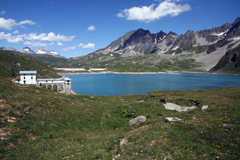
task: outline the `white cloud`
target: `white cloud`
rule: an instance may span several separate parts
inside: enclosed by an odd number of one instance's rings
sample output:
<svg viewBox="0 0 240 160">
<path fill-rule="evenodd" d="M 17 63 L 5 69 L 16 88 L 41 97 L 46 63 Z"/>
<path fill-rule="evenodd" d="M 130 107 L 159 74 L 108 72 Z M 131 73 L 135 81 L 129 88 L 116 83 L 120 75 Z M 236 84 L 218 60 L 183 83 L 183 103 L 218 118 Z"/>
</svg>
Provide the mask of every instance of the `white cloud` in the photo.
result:
<svg viewBox="0 0 240 160">
<path fill-rule="evenodd" d="M 55 35 L 54 33 L 50 32 L 49 34 L 43 33 L 39 35 L 38 35 L 35 33 L 31 33 L 27 35 L 26 34 L 22 34 L 20 35 L 14 36 L 10 33 L 5 34 L 4 32 L 0 32 L 0 39 L 6 39 L 8 42 L 13 43 L 19 43 L 20 41 L 29 40 L 24 42 L 25 45 L 38 46 L 42 46 L 53 45 L 55 44 L 54 41 L 58 41 L 57 45 L 61 46 L 63 45 L 62 42 L 58 42 L 59 41 L 71 41 L 76 36 L 69 36 L 59 35 L 61 34 Z M 52 43 L 43 43 L 38 41 L 49 41 Z M 18 29 L 13 32 L 15 34 L 19 33 Z"/>
<path fill-rule="evenodd" d="M 7 34 L 3 33 L 5 32 L 0 32 L 0 39 L 6 39 L 8 42 L 13 43 L 20 43 L 18 42 L 23 41 L 23 38 L 20 36 L 11 36 L 13 35 L 9 33 Z"/>
<path fill-rule="evenodd" d="M 70 47 L 66 48 L 63 48 L 62 51 L 66 51 L 73 50 L 77 48 L 76 44 L 75 46 Z"/>
<path fill-rule="evenodd" d="M 11 30 L 13 26 L 17 25 L 16 24 L 15 20 L 13 19 L 8 19 L 0 18 L 0 28 L 5 28 L 3 29 Z"/>
<path fill-rule="evenodd" d="M 58 42 L 57 44 L 58 46 L 62 46 L 64 44 L 62 42 Z"/>
<path fill-rule="evenodd" d="M 121 13 L 118 13 L 117 17 L 126 17 L 127 20 L 137 20 L 141 22 L 145 22 L 148 23 L 155 20 L 159 19 L 168 15 L 172 16 L 176 16 L 180 14 L 182 12 L 189 11 L 191 8 L 191 6 L 187 4 L 181 5 L 182 4 L 177 4 L 174 2 L 169 1 L 171 0 L 165 0 L 165 1 L 161 3 L 156 7 L 155 6 L 157 5 L 153 4 L 149 6 L 137 7 L 133 7 L 128 9 L 124 9 Z"/>
<path fill-rule="evenodd" d="M 29 20 L 25 20 L 18 23 L 15 23 L 17 22 L 13 19 L 8 19 L 0 18 L 0 28 L 5 28 L 3 29 L 11 30 L 12 28 L 13 27 L 17 25 L 21 26 L 22 28 L 26 28 L 23 26 L 22 25 L 26 24 L 31 25 L 37 24 L 34 22 Z"/>
<path fill-rule="evenodd" d="M 67 51 L 76 49 L 78 47 L 86 48 L 90 48 L 94 49 L 95 48 L 95 44 L 91 43 L 89 43 L 85 45 L 81 43 L 77 46 L 75 45 L 71 47 L 61 49 L 63 50 L 61 51 Z"/>
<path fill-rule="evenodd" d="M 46 33 L 42 33 L 39 35 L 36 34 L 38 33 L 31 33 L 27 35 L 25 34 L 23 35 L 24 39 L 31 40 L 47 41 L 71 41 L 76 37 L 74 36 L 69 36 L 59 35 L 61 34 L 56 35 L 52 32 L 51 32 L 47 34 Z"/>
<path fill-rule="evenodd" d="M 30 20 L 26 20 L 22 21 L 16 24 L 18 25 L 22 25 L 26 24 L 31 25 L 35 25 L 36 23 Z"/>
<path fill-rule="evenodd" d="M 5 11 L 1 11 L 0 15 L 4 15 L 6 12 Z"/>
<path fill-rule="evenodd" d="M 88 29 L 90 31 L 94 31 L 95 29 L 95 27 L 93 26 L 89 26 Z"/>
<path fill-rule="evenodd" d="M 90 48 L 95 49 L 95 44 L 89 42 L 89 43 L 85 45 L 81 43 L 77 46 L 79 47 L 86 48 Z"/>
<path fill-rule="evenodd" d="M 21 28 L 26 29 L 26 27 L 24 26 L 20 26 Z"/>
<path fill-rule="evenodd" d="M 49 44 L 40 42 L 34 42 L 26 41 L 22 44 L 29 46 L 32 46 L 36 47 L 41 46 L 46 46 Z"/>
<path fill-rule="evenodd" d="M 125 16 L 121 13 L 118 13 L 117 16 L 121 18 Z"/>
<path fill-rule="evenodd" d="M 16 30 L 12 33 L 14 34 L 18 34 L 19 32 L 20 31 Z"/>
</svg>

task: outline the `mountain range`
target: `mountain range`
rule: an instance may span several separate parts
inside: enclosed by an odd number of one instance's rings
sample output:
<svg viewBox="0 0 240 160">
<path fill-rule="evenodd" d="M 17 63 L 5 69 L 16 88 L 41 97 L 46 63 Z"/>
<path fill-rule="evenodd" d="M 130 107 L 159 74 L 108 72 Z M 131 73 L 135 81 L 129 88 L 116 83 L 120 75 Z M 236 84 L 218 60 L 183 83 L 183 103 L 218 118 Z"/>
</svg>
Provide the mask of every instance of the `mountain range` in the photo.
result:
<svg viewBox="0 0 240 160">
<path fill-rule="evenodd" d="M 161 31 L 157 33 L 152 33 L 148 30 L 140 29 L 128 32 L 114 41 L 106 47 L 98 50 L 87 55 L 67 59 L 60 56 L 56 51 L 48 51 L 40 47 L 33 52 L 28 46 L 18 51 L 16 49 L 7 47 L 1 47 L 0 50 L 9 50 L 18 54 L 21 53 L 38 59 L 45 63 L 58 67 L 97 68 L 106 68 L 110 71 L 126 72 L 130 71 L 137 72 L 152 71 L 156 72 L 163 71 L 204 71 L 240 74 L 240 16 L 232 23 L 226 23 L 219 27 L 197 31 L 188 30 L 185 34 L 178 35 L 172 31 L 168 33 Z"/>
<path fill-rule="evenodd" d="M 114 41 L 109 45 L 105 48 L 93 52 L 93 54 L 97 54 L 101 53 L 105 54 L 116 53 L 121 54 L 122 57 L 142 55 L 155 53 L 158 54 L 166 53 L 170 51 L 172 52 L 176 51 L 185 50 L 191 47 L 196 47 L 201 46 L 212 45 L 218 43 L 222 43 L 224 40 L 224 43 L 229 43 L 234 41 L 238 41 L 240 38 L 240 16 L 232 23 L 227 23 L 219 27 L 193 32 L 195 31 L 189 30 L 183 35 L 178 35 L 173 32 L 166 33 L 162 31 L 155 34 L 152 33 L 148 30 L 140 29 L 128 32 L 123 36 Z"/>
<path fill-rule="evenodd" d="M 46 55 L 50 55 L 56 57 L 60 57 L 60 55 L 55 51 L 54 50 L 50 51 L 47 50 L 43 48 L 37 48 L 34 52 L 31 48 L 27 47 L 23 47 L 25 48 L 20 49 L 18 52 L 26 54 L 31 54 Z M 0 50 L 11 51 L 16 52 L 18 51 L 14 48 L 10 47 L 0 47 Z"/>
</svg>

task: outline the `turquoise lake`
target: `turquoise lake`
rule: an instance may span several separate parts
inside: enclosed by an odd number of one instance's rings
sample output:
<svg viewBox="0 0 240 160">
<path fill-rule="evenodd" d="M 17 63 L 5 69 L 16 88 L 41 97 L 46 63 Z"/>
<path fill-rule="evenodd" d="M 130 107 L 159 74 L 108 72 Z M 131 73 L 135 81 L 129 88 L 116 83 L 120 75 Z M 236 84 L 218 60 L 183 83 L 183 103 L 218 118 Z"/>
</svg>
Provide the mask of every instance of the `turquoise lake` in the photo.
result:
<svg viewBox="0 0 240 160">
<path fill-rule="evenodd" d="M 207 89 L 220 88 L 224 87 L 233 86 L 240 86 L 240 76 L 238 75 L 211 74 L 199 73 L 181 73 L 169 74 L 165 73 L 153 74 L 126 74 L 104 73 L 99 74 L 84 74 L 64 75 L 72 79 L 72 90 L 78 94 L 93 95 L 116 95 L 139 94 L 146 94 L 151 91 L 156 90 L 184 90 Z"/>
</svg>

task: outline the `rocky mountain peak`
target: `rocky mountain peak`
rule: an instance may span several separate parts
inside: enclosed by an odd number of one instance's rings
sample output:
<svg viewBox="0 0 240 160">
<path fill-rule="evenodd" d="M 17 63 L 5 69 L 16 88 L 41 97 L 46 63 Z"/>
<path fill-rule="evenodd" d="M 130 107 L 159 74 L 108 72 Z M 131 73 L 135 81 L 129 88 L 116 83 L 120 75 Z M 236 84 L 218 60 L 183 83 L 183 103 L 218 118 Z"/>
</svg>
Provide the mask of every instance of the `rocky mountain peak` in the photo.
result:
<svg viewBox="0 0 240 160">
<path fill-rule="evenodd" d="M 21 49 L 20 48 L 19 52 L 29 54 L 35 54 L 35 52 L 28 47 L 25 47 Z"/>
<path fill-rule="evenodd" d="M 155 34 L 152 34 L 152 35 L 154 38 L 154 43 L 158 43 L 162 41 L 164 40 L 162 39 L 165 39 L 167 35 L 165 32 L 161 31 Z"/>
<path fill-rule="evenodd" d="M 238 24 L 240 21 L 240 17 L 236 18 L 236 19 L 233 23 L 232 25 L 234 26 Z"/>
<path fill-rule="evenodd" d="M 149 30 L 145 30 L 141 28 L 140 28 L 133 34 L 136 36 L 145 36 L 147 34 L 151 34 Z"/>
<path fill-rule="evenodd" d="M 56 57 L 60 57 L 60 55 L 55 51 L 54 50 L 50 51 L 47 50 L 41 47 L 42 48 L 37 48 L 35 51 L 36 54 L 46 54 L 51 55 Z"/>
<path fill-rule="evenodd" d="M 48 51 L 47 50 L 41 47 L 42 48 L 38 48 L 34 51 L 38 54 L 44 54 Z"/>
</svg>

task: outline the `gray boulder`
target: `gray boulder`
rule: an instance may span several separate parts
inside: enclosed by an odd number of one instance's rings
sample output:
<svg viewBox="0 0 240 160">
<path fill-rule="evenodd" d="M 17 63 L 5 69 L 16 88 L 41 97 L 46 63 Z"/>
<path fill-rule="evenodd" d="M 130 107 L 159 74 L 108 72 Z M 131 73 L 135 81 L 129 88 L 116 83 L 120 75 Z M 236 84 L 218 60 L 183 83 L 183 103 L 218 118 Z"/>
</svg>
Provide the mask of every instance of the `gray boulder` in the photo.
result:
<svg viewBox="0 0 240 160">
<path fill-rule="evenodd" d="M 170 110 L 175 110 L 179 112 L 183 112 L 197 108 L 196 106 L 188 107 L 183 107 L 173 103 L 165 103 L 167 104 L 163 104 L 165 108 L 165 109 Z"/>
<path fill-rule="evenodd" d="M 139 125 L 145 122 L 146 122 L 146 117 L 144 116 L 139 116 L 135 118 L 130 120 L 128 124 L 128 126 L 137 125 Z"/>
<path fill-rule="evenodd" d="M 202 105 L 202 110 L 204 110 L 208 109 L 208 105 L 204 105 L 203 107 Z"/>
<path fill-rule="evenodd" d="M 120 147 L 122 147 L 122 146 L 127 144 L 128 142 L 129 141 L 125 138 L 121 140 L 120 143 Z"/>
</svg>

